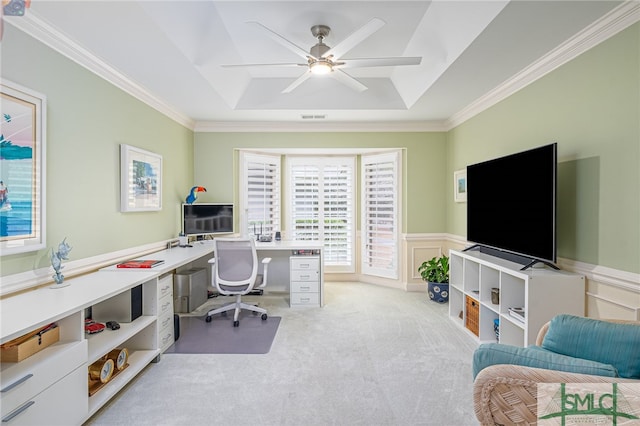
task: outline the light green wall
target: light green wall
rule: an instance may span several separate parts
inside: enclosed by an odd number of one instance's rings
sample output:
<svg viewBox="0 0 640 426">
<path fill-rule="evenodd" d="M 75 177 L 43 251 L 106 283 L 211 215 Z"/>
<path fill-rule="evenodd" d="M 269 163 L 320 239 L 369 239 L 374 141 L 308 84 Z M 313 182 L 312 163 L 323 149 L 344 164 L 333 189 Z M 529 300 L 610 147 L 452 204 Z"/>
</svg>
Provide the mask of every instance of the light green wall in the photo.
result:
<svg viewBox="0 0 640 426">
<path fill-rule="evenodd" d="M 635 24 L 515 94 L 450 131 L 447 136 L 448 175 L 470 164 L 553 142 L 558 142 L 558 256 L 636 273 L 640 272 L 640 24 Z M 448 201 L 447 232 L 466 236 L 466 205 Z"/>
<path fill-rule="evenodd" d="M 234 199 L 234 148 L 405 148 L 404 232 L 466 234 L 466 205 L 452 202 L 452 172 L 472 163 L 556 141 L 559 145 L 559 256 L 637 273 L 640 269 L 640 89 L 639 54 L 640 24 L 636 24 L 448 133 L 194 133 L 10 26 L 6 26 L 2 43 L 2 77 L 47 95 L 47 247 L 52 247 L 66 236 L 73 246 L 70 259 L 78 259 L 174 237 L 179 228 L 179 205 L 194 182 L 207 187 L 208 192 L 201 195 L 201 201 L 228 201 Z M 164 155 L 163 211 L 143 213 L 119 213 L 119 146 L 122 142 Z M 0 272 L 2 276 L 48 266 L 46 251 L 0 257 Z"/>
<path fill-rule="evenodd" d="M 186 195 L 192 181 L 193 159 L 193 132 L 180 125 L 73 62 L 9 25 L 5 25 L 2 43 L 2 77 L 47 96 L 46 173 L 46 232 L 47 248 L 55 247 L 65 236 L 73 248 L 70 255 L 71 260 L 79 259 L 153 242 L 176 236 L 179 229 L 179 204 Z M 159 212 L 119 213 L 119 146 L 125 143 L 163 155 L 163 210 Z M 0 257 L 0 267 L 2 276 L 44 267 L 50 265 L 46 250 Z"/>
<path fill-rule="evenodd" d="M 201 195 L 203 201 L 218 202 L 234 201 L 233 177 L 237 176 L 235 169 L 238 160 L 234 156 L 234 148 L 356 148 L 360 149 L 373 148 L 405 148 L 403 171 L 405 183 L 403 198 L 405 216 L 403 222 L 403 231 L 411 233 L 428 232 L 442 232 L 446 224 L 445 209 L 441 208 L 445 199 L 451 192 L 445 181 L 446 154 L 445 134 L 437 132 L 425 133 L 321 133 L 196 133 L 194 147 L 195 182 L 206 187 L 209 192 Z"/>
</svg>

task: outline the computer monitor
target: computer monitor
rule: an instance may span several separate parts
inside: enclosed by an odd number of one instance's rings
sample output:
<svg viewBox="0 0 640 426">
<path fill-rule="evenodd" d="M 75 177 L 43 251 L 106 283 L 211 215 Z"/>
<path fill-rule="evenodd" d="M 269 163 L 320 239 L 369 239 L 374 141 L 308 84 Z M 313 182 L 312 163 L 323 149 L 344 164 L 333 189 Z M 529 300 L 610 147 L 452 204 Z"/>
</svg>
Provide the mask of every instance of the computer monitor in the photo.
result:
<svg viewBox="0 0 640 426">
<path fill-rule="evenodd" d="M 234 205 L 230 203 L 200 203 L 196 204 L 182 204 L 182 213 L 183 233 L 188 236 L 200 236 L 216 234 L 226 234 L 234 232 L 233 223 Z"/>
</svg>

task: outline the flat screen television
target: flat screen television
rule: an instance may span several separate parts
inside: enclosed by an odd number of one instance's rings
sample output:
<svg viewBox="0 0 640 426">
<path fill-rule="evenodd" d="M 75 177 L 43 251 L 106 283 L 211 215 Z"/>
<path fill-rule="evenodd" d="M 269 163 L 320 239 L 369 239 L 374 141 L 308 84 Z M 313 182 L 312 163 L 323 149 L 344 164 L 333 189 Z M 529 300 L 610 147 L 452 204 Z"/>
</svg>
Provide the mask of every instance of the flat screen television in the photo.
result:
<svg viewBox="0 0 640 426">
<path fill-rule="evenodd" d="M 541 261 L 548 264 L 556 261 L 556 219 L 557 187 L 557 143 L 547 145 L 510 155 L 467 166 L 467 239 L 481 247 L 485 247 L 505 253 L 511 253 L 516 256 L 502 256 L 522 264 L 533 264 Z"/>
<path fill-rule="evenodd" d="M 182 215 L 183 231 L 186 236 L 200 236 L 227 233 L 233 233 L 233 218 L 234 208 L 233 204 L 227 203 L 199 203 L 195 204 L 182 204 Z"/>
</svg>

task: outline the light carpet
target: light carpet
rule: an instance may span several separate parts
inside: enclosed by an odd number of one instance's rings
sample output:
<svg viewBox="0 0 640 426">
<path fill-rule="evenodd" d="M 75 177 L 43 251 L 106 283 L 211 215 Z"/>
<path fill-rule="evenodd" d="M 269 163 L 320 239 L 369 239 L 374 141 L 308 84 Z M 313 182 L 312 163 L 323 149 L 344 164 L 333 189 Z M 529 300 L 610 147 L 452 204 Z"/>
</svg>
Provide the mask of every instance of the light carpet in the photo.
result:
<svg viewBox="0 0 640 426">
<path fill-rule="evenodd" d="M 243 312 L 239 318 L 240 323 L 239 327 L 233 327 L 233 312 L 226 316 L 215 315 L 209 323 L 205 322 L 205 317 L 186 316 L 180 317 L 180 330 L 179 339 L 164 353 L 197 354 L 267 354 L 270 350 L 282 317 L 269 317 L 263 321 L 259 315 L 255 316 L 250 313 Z"/>
<path fill-rule="evenodd" d="M 267 293 L 262 297 L 247 297 L 247 303 L 258 303 L 269 311 L 269 315 L 283 317 L 270 353 L 262 355 L 239 355 L 163 354 L 160 362 L 151 364 L 87 422 L 86 426 L 184 426 L 219 425 L 248 426 L 344 426 L 466 426 L 479 425 L 473 412 L 471 367 L 472 353 L 479 343 L 448 317 L 448 305 L 429 301 L 426 293 L 415 293 L 368 284 L 325 282 L 325 306 L 321 308 L 292 309 L 288 304 L 287 295 Z"/>
</svg>

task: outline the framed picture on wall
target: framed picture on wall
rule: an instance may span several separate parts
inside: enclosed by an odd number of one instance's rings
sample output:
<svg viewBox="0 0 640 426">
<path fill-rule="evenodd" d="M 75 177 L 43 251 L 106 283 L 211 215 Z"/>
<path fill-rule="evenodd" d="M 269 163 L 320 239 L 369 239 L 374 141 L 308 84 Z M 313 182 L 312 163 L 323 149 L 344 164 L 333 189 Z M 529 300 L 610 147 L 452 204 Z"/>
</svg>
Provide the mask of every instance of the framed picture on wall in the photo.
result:
<svg viewBox="0 0 640 426">
<path fill-rule="evenodd" d="M 1 100 L 0 105 L 2 121 L 0 135 L 0 256 L 43 249 L 46 245 L 45 228 L 45 180 L 46 96 L 3 79 L 0 85 Z"/>
<path fill-rule="evenodd" d="M 120 144 L 121 164 L 121 212 L 157 211 L 162 209 L 162 156 L 139 148 L 124 144 Z"/>
<path fill-rule="evenodd" d="M 467 202 L 467 188 L 466 173 L 466 169 L 459 170 L 454 173 L 454 202 Z"/>
</svg>

